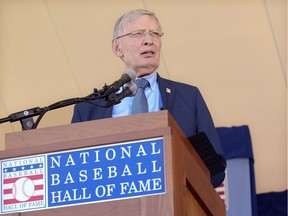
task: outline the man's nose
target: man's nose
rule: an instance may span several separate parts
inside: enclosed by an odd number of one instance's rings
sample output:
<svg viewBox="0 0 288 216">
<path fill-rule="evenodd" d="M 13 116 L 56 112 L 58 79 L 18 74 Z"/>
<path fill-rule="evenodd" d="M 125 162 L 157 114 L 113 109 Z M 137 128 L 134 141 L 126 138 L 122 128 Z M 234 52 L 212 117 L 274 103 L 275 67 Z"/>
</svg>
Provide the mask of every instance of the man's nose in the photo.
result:
<svg viewBox="0 0 288 216">
<path fill-rule="evenodd" d="M 149 32 L 145 32 L 143 39 L 143 44 L 146 45 L 152 45 L 153 43 L 153 39 L 150 33 Z"/>
</svg>

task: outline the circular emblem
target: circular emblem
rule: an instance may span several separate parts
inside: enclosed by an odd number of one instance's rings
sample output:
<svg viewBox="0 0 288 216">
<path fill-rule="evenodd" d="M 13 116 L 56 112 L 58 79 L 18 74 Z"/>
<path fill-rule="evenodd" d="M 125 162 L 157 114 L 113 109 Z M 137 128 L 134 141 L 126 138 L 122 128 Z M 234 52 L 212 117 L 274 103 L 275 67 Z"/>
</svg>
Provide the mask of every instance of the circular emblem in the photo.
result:
<svg viewBox="0 0 288 216">
<path fill-rule="evenodd" d="M 24 177 L 19 179 L 14 183 L 14 184 L 12 188 L 12 193 L 15 199 L 16 199 L 19 201 L 27 201 L 33 194 L 35 189 L 33 181 L 31 179 Z"/>
</svg>

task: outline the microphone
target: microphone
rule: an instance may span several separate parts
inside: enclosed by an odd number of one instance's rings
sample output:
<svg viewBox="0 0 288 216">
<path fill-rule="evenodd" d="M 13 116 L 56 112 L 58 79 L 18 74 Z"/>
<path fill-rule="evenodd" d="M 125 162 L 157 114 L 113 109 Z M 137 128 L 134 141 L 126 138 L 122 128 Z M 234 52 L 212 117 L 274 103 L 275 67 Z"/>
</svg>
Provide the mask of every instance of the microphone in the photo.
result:
<svg viewBox="0 0 288 216">
<path fill-rule="evenodd" d="M 123 98 L 130 96 L 134 96 L 137 92 L 137 86 L 134 82 L 130 82 L 126 84 L 125 83 L 124 89 L 121 93 L 114 95 L 116 96 L 112 98 L 107 102 L 105 107 L 109 107 L 120 102 Z"/>
<path fill-rule="evenodd" d="M 120 87 L 127 83 L 135 80 L 136 78 L 136 73 L 135 71 L 130 69 L 126 69 L 123 73 L 120 79 L 116 81 L 108 87 L 108 88 L 104 93 L 105 96 L 107 96 L 114 92 L 118 91 Z M 124 90 L 125 92 L 125 87 Z"/>
</svg>

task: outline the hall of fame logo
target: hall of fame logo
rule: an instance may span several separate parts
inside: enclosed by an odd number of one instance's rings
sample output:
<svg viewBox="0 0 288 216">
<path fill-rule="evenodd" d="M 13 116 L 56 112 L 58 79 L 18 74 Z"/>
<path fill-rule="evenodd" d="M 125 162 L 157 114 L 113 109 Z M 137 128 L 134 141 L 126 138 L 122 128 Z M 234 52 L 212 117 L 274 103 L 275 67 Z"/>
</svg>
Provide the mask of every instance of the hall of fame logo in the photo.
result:
<svg viewBox="0 0 288 216">
<path fill-rule="evenodd" d="M 4 214 L 16 212 L 32 211 L 76 205 L 94 203 L 162 194 L 166 193 L 164 159 L 164 146 L 163 137 L 119 143 L 114 143 L 107 145 L 61 151 L 38 155 L 0 160 L 0 167 L 1 171 L 0 176 L 0 214 Z"/>
<path fill-rule="evenodd" d="M 12 159 L 1 161 L 1 212 L 5 213 L 19 211 L 37 209 L 46 207 L 45 206 L 45 156 L 37 156 L 33 157 L 28 157 L 24 158 Z"/>
</svg>

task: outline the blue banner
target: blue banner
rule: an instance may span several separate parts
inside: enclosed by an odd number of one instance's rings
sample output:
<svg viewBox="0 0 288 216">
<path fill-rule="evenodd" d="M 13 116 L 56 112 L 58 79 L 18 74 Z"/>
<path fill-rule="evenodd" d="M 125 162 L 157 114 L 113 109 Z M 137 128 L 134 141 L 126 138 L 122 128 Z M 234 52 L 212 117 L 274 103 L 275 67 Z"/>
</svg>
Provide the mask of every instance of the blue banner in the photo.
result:
<svg viewBox="0 0 288 216">
<path fill-rule="evenodd" d="M 1 161 L 1 213 L 6 213 L 36 210 L 64 206 L 92 203 L 160 194 L 165 193 L 164 152 L 163 138 L 150 139 L 128 142 L 59 152 Z"/>
</svg>

